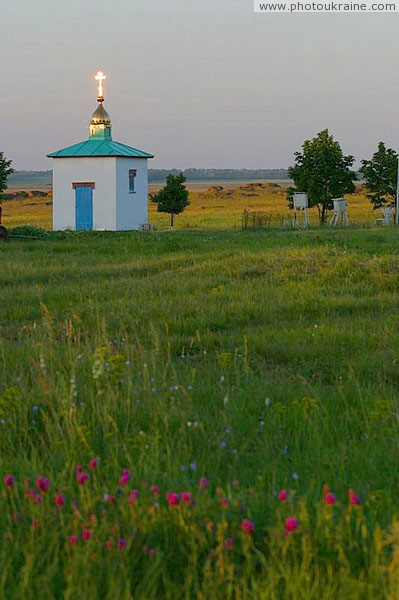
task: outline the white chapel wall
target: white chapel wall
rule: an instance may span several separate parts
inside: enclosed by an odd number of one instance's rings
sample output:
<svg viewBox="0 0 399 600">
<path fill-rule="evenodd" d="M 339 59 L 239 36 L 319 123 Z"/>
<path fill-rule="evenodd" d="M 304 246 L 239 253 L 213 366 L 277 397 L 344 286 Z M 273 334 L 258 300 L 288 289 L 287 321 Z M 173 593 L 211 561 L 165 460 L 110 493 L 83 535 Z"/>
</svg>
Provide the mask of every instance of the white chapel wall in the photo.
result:
<svg viewBox="0 0 399 600">
<path fill-rule="evenodd" d="M 116 192 L 117 198 L 116 221 L 116 226 L 117 230 L 129 230 L 136 229 L 141 225 L 148 222 L 148 176 L 147 159 L 141 158 L 133 158 L 117 157 L 116 162 Z M 135 183 L 135 193 L 129 193 L 129 170 L 134 168 L 137 172 Z"/>
<path fill-rule="evenodd" d="M 93 230 L 116 230 L 116 157 L 75 157 L 73 158 L 53 158 L 53 230 L 75 229 L 75 191 L 71 185 L 76 182 L 95 182 L 93 193 Z"/>
</svg>

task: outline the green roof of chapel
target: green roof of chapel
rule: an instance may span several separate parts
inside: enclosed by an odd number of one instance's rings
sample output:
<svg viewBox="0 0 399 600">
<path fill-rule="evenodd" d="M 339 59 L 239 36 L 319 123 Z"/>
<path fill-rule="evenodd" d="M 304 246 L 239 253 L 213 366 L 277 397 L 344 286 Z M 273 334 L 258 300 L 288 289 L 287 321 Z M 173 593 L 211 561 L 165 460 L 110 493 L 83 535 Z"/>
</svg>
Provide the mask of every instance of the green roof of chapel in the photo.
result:
<svg viewBox="0 0 399 600">
<path fill-rule="evenodd" d="M 125 157 L 148 158 L 153 158 L 153 155 L 110 139 L 94 139 L 92 138 L 79 143 L 57 151 L 47 155 L 50 158 L 84 157 Z"/>
</svg>

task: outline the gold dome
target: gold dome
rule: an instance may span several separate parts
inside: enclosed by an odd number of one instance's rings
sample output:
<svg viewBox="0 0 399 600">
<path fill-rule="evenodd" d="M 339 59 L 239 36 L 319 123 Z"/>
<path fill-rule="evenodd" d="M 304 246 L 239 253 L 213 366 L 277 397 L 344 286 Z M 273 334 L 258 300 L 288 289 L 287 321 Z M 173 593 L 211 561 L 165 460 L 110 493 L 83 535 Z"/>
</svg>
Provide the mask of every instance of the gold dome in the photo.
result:
<svg viewBox="0 0 399 600">
<path fill-rule="evenodd" d="M 90 138 L 112 139 L 112 125 L 110 116 L 103 106 L 102 102 L 100 99 L 98 106 L 91 118 L 90 125 Z"/>
<path fill-rule="evenodd" d="M 111 120 L 110 116 L 106 110 L 104 108 L 102 103 L 100 101 L 97 108 L 93 114 L 91 120 L 91 125 L 96 125 L 100 124 L 107 125 L 111 125 Z"/>
</svg>

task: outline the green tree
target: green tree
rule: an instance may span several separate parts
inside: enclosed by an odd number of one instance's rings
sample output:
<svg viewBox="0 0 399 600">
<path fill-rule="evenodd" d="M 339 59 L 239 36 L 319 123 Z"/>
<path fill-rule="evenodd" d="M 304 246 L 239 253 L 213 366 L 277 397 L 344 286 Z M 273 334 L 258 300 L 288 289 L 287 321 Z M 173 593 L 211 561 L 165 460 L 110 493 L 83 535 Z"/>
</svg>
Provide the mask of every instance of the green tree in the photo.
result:
<svg viewBox="0 0 399 600">
<path fill-rule="evenodd" d="M 327 211 L 333 209 L 333 199 L 355 191 L 354 181 L 356 174 L 351 169 L 355 159 L 352 155 L 344 155 L 339 143 L 329 133 L 328 128 L 317 134 L 312 140 L 306 140 L 302 146 L 302 152 L 295 152 L 295 165 L 288 169 L 289 177 L 294 180 L 295 188 L 289 188 L 287 192 L 289 203 L 292 208 L 292 201 L 293 193 L 297 191 L 308 193 L 309 207 L 317 207 L 319 215 L 320 224 L 326 223 Z"/>
<path fill-rule="evenodd" d="M 365 186 L 368 192 L 367 195 L 373 205 L 374 209 L 395 205 L 398 163 L 398 155 L 396 151 L 390 148 L 386 148 L 384 142 L 378 143 L 378 149 L 372 156 L 371 160 L 362 160 L 362 166 L 360 170 L 365 180 Z"/>
<path fill-rule="evenodd" d="M 170 213 L 171 218 L 170 224 L 172 228 L 174 224 L 174 215 L 180 214 L 190 204 L 189 199 L 189 193 L 185 186 L 186 179 L 183 173 L 177 175 L 169 174 L 167 180 L 165 187 L 161 189 L 158 193 L 153 196 L 152 201 L 158 205 L 158 212 Z"/>
<path fill-rule="evenodd" d="M 6 159 L 3 152 L 0 152 L 0 194 L 6 190 L 7 186 L 7 180 L 8 176 L 14 172 L 13 168 L 11 167 L 12 161 Z"/>
</svg>

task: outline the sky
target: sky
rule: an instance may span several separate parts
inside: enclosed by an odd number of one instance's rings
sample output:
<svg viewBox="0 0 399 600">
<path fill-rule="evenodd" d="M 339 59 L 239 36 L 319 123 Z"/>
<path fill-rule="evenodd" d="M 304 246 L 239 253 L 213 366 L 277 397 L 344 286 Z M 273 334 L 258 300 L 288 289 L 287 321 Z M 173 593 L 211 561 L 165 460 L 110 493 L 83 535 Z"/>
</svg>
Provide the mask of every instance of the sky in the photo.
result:
<svg viewBox="0 0 399 600">
<path fill-rule="evenodd" d="M 0 148 L 18 169 L 39 170 L 52 168 L 45 154 L 86 139 L 90 117 L 96 106 L 95 72 L 101 68 L 107 75 L 104 104 L 113 119 L 113 138 L 156 155 L 149 166 L 156 168 L 279 168 L 292 164 L 294 154 L 305 140 L 328 127 L 346 152 L 355 155 L 357 160 L 370 157 L 381 139 L 394 148 L 399 148 L 399 14 L 254 14 L 252 0 L 70 0 L 63 2 L 51 0 L 1 0 L 0 12 Z"/>
</svg>

